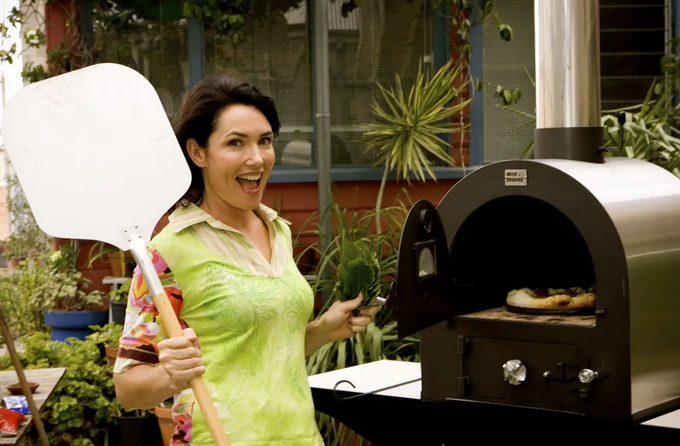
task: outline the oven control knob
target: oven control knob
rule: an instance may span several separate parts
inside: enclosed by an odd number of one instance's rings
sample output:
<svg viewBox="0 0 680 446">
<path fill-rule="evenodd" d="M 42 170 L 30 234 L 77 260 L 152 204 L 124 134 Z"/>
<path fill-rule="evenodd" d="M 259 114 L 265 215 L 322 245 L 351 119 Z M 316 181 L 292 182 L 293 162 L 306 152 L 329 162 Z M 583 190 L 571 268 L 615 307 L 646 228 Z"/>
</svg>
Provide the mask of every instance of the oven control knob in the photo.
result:
<svg viewBox="0 0 680 446">
<path fill-rule="evenodd" d="M 590 369 L 584 369 L 579 372 L 578 377 L 579 381 L 584 384 L 588 384 L 594 381 L 599 376 L 598 372 L 594 371 Z"/>
<path fill-rule="evenodd" d="M 525 380 L 527 371 L 525 366 L 520 360 L 515 359 L 507 361 L 503 366 L 503 370 L 504 376 L 505 381 L 512 385 L 518 385 L 522 384 Z"/>
</svg>

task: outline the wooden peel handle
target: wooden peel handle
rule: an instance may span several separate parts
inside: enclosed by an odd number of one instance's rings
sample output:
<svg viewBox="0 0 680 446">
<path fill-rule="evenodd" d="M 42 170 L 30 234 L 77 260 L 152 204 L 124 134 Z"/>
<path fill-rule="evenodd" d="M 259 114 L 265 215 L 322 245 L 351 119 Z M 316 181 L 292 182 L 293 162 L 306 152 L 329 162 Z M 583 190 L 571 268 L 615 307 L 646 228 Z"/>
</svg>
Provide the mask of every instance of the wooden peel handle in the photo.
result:
<svg viewBox="0 0 680 446">
<path fill-rule="evenodd" d="M 206 385 L 202 377 L 198 377 L 191 380 L 190 383 L 199 406 L 205 418 L 206 422 L 216 446 L 232 446 L 224 430 Z M 182 329 L 172 306 L 169 301 L 168 296 L 164 293 L 153 296 L 153 300 L 162 319 L 164 325 L 170 337 L 178 337 L 183 336 Z"/>
</svg>

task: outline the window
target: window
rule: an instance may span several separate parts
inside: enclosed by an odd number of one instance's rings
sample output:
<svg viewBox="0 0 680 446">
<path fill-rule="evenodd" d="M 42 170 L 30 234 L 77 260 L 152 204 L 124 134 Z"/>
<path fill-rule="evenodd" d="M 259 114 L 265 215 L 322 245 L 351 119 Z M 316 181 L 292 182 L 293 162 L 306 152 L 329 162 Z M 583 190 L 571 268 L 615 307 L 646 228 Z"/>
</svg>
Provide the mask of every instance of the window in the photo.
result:
<svg viewBox="0 0 680 446">
<path fill-rule="evenodd" d="M 530 0 L 505 0 L 495 3 L 501 17 L 512 27 L 514 35 L 512 40 L 508 42 L 501 40 L 498 35 L 498 30 L 493 22 L 484 23 L 483 40 L 483 71 L 482 78 L 485 83 L 483 114 L 483 159 L 485 163 L 509 159 L 518 158 L 533 139 L 534 123 L 528 123 L 530 118 L 499 108 L 499 99 L 494 97 L 493 85 L 500 85 L 507 89 L 520 88 L 522 93 L 521 101 L 511 107 L 535 116 L 535 89 L 531 80 L 535 78 L 534 18 L 534 2 Z"/>
<path fill-rule="evenodd" d="M 229 74 L 254 83 L 266 93 L 274 97 L 282 126 L 279 137 L 275 140 L 276 154 L 276 164 L 294 166 L 313 166 L 312 146 L 313 142 L 312 101 L 312 72 L 310 52 L 310 29 L 305 5 L 285 12 L 270 8 L 267 1 L 255 3 L 255 19 L 250 19 L 244 30 L 245 40 L 234 46 L 229 37 L 208 29 L 205 34 L 206 75 L 217 74 Z"/>
<path fill-rule="evenodd" d="M 400 76 L 404 90 L 408 92 L 418 71 L 419 63 L 430 60 L 432 49 L 431 13 L 426 9 L 423 13 L 423 3 L 416 1 L 371 0 L 364 3 L 345 17 L 341 13 L 341 1 L 329 2 L 329 49 L 332 165 L 371 164 L 376 160 L 375 154 L 365 153 L 365 146 L 360 140 L 364 131 L 362 125 L 373 121 L 372 100 L 380 94 L 376 82 L 388 88 L 395 85 L 395 74 Z"/>
<path fill-rule="evenodd" d="M 600 0 L 601 95 L 603 111 L 620 108 L 641 103 L 655 78 L 662 78 L 660 61 L 665 51 L 666 22 L 664 0 Z"/>
<path fill-rule="evenodd" d="M 111 62 L 126 65 L 136 70 L 146 77 L 155 88 L 169 117 L 174 116 L 178 109 L 189 84 L 187 33 L 186 19 L 181 18 L 181 0 L 159 0 L 151 6 L 137 7 L 135 16 L 122 29 L 109 29 L 105 35 L 107 40 L 101 52 L 97 56 L 96 62 Z"/>
<path fill-rule="evenodd" d="M 416 74 L 419 62 L 430 52 L 431 42 L 430 17 L 422 14 L 420 2 L 390 2 L 387 8 L 387 0 L 371 0 L 343 17 L 341 1 L 328 2 L 330 94 L 331 110 L 331 156 L 333 165 L 370 164 L 376 159 L 374 155 L 365 153 L 364 145 L 360 141 L 363 131 L 361 125 L 372 121 L 372 99 L 377 92 L 376 80 L 386 86 L 394 86 L 395 72 L 401 76 L 405 88 L 409 88 Z M 313 96 L 310 12 L 307 1 L 288 11 L 278 11 L 267 7 L 267 2 L 262 2 L 261 11 L 255 12 L 259 19 L 248 24 L 245 41 L 234 46 L 227 37 L 208 30 L 205 37 L 206 59 L 206 74 L 227 73 L 242 77 L 260 86 L 275 98 L 282 123 L 280 135 L 276 142 L 277 164 L 288 166 L 315 166 L 314 143 Z"/>
<path fill-rule="evenodd" d="M 407 92 L 414 80 L 420 63 L 431 66 L 432 54 L 432 14 L 422 1 L 367 0 L 354 10 L 342 16 L 343 1 L 328 1 L 330 94 L 331 110 L 331 156 L 334 167 L 373 164 L 377 154 L 367 153 L 361 138 L 365 129 L 361 126 L 373 120 L 372 103 L 379 95 L 378 82 L 388 88 L 394 86 L 396 73 L 400 76 L 404 88 Z M 298 7 L 285 10 L 276 9 L 276 1 L 255 1 L 253 14 L 244 25 L 245 39 L 234 46 L 230 36 L 219 33 L 207 25 L 204 30 L 204 75 L 227 74 L 253 82 L 276 100 L 282 127 L 276 143 L 276 165 L 299 167 L 315 167 L 314 134 L 314 90 L 312 58 L 311 13 L 308 1 L 301 1 Z M 175 114 L 189 85 L 189 55 L 187 33 L 193 31 L 181 17 L 180 0 L 161 0 L 158 7 L 143 8 L 132 24 L 114 32 L 98 60 L 125 64 L 136 69 L 148 78 L 157 90 L 169 115 Z"/>
<path fill-rule="evenodd" d="M 660 60 L 665 50 L 665 38 L 669 33 L 663 0 L 600 0 L 601 108 L 603 112 L 641 103 L 655 77 L 660 78 L 661 74 Z M 534 21 L 534 2 L 530 0 L 505 0 L 496 4 L 500 14 L 513 28 L 514 38 L 508 43 L 499 39 L 493 23 L 485 24 L 483 36 L 483 80 L 488 84 L 499 84 L 506 88 L 521 88 L 522 98 L 513 108 L 535 116 L 535 89 L 527 73 L 534 79 L 535 72 Z M 485 163 L 508 159 L 518 158 L 533 139 L 534 122 L 529 124 L 527 117 L 498 108 L 499 100 L 493 97 L 493 89 L 487 86 L 483 109 L 483 151 Z"/>
</svg>

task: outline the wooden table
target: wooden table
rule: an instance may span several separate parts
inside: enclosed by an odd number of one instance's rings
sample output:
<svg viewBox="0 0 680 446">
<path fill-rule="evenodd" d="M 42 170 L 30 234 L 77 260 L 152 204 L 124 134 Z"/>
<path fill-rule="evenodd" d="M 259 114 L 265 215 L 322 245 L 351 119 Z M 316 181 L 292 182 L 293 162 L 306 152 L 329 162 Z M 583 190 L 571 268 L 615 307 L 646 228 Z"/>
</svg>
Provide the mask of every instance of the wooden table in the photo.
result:
<svg viewBox="0 0 680 446">
<path fill-rule="evenodd" d="M 40 411 L 48 397 L 49 397 L 62 378 L 66 370 L 65 368 L 51 368 L 47 369 L 25 369 L 24 371 L 27 381 L 39 384 L 39 386 L 33 395 L 35 403 Z M 0 371 L 0 399 L 11 395 L 5 386 L 19 382 L 16 372 L 12 371 Z M 30 413 L 26 417 L 30 420 L 21 426 L 16 436 L 4 436 L 0 437 L 0 445 L 16 445 L 21 439 L 33 422 Z"/>
</svg>

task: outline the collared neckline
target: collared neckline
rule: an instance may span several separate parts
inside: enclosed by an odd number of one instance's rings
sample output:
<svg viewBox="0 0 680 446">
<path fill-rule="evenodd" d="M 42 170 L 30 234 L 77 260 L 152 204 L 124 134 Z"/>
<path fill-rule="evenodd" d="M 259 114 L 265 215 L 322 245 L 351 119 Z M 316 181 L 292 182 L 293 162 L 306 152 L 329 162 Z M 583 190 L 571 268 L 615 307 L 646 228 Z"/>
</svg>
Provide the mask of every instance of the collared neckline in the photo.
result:
<svg viewBox="0 0 680 446">
<path fill-rule="evenodd" d="M 191 203 L 186 206 L 180 206 L 172 212 L 169 218 L 169 225 L 176 234 L 192 226 L 202 223 L 206 223 L 217 229 L 239 232 L 238 230 L 218 220 L 195 204 Z M 288 221 L 279 217 L 277 212 L 263 204 L 261 202 L 255 210 L 256 214 L 266 222 L 272 222 L 278 218 L 290 225 Z"/>
</svg>

